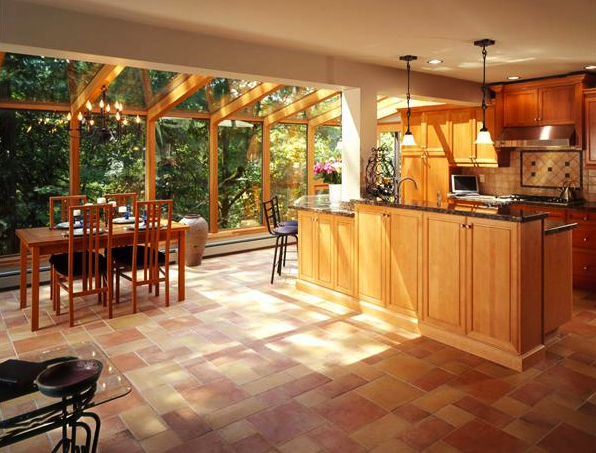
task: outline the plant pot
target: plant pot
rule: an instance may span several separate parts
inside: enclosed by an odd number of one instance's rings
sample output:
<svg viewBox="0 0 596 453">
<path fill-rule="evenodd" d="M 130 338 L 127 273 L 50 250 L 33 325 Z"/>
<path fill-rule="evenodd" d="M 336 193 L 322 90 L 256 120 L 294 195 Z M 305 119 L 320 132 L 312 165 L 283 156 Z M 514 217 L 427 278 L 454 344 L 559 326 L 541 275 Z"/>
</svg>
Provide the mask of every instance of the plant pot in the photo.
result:
<svg viewBox="0 0 596 453">
<path fill-rule="evenodd" d="M 330 184 L 328 185 L 329 189 L 329 201 L 331 205 L 337 205 L 340 203 L 342 195 L 342 185 L 340 184 Z"/>
<path fill-rule="evenodd" d="M 187 266 L 196 266 L 201 264 L 205 248 L 208 231 L 208 224 L 204 218 L 197 214 L 188 214 L 179 222 L 190 227 L 186 232 L 186 248 L 185 257 Z"/>
</svg>

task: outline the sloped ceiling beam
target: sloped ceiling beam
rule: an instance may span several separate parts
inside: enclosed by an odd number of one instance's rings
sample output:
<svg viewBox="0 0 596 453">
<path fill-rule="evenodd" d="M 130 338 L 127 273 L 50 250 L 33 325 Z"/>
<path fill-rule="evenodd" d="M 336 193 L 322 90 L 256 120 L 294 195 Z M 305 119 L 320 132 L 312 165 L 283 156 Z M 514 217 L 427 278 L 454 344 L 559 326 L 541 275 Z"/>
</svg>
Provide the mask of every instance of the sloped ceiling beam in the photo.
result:
<svg viewBox="0 0 596 453">
<path fill-rule="evenodd" d="M 162 115 L 189 97 L 212 80 L 212 78 L 204 75 L 193 74 L 193 75 L 182 77 L 176 77 L 170 82 L 165 90 L 166 94 L 149 107 L 147 113 L 147 120 L 153 120 Z"/>
<path fill-rule="evenodd" d="M 211 115 L 211 124 L 217 124 L 232 115 L 236 112 L 258 101 L 269 94 L 280 89 L 283 85 L 265 82 L 260 84 L 222 107 Z"/>
<path fill-rule="evenodd" d="M 341 116 L 341 107 L 338 107 L 318 116 L 311 119 L 308 124 L 309 127 L 316 127 L 338 118 Z"/>
<path fill-rule="evenodd" d="M 0 52 L 0 70 L 1 70 L 5 56 L 5 52 Z"/>
<path fill-rule="evenodd" d="M 264 125 L 268 126 L 282 120 L 316 104 L 338 93 L 336 90 L 320 89 L 272 113 L 264 118 Z"/>
<path fill-rule="evenodd" d="M 117 65 L 104 65 L 97 73 L 91 81 L 82 91 L 71 105 L 71 113 L 74 118 L 77 115 L 79 111 L 83 110 L 87 101 L 94 102 L 101 93 L 101 90 L 104 85 L 108 86 L 125 68 L 125 66 Z"/>
</svg>

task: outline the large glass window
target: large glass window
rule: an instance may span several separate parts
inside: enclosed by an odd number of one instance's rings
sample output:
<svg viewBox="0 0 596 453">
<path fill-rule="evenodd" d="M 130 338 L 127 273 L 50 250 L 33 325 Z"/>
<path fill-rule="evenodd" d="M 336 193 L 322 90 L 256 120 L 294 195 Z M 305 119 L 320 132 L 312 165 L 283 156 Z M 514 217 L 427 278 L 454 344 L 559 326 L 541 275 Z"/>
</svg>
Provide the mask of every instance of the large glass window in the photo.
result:
<svg viewBox="0 0 596 453">
<path fill-rule="evenodd" d="M 323 162 L 332 159 L 337 160 L 341 160 L 341 151 L 338 147 L 338 143 L 341 141 L 342 133 L 341 127 L 337 126 L 319 126 L 315 132 L 315 149 L 314 154 L 315 162 Z"/>
<path fill-rule="evenodd" d="M 261 211 L 260 207 L 262 176 L 262 124 L 233 120 L 224 122 L 218 128 L 218 229 L 225 229 L 251 227 L 261 225 Z"/>
<path fill-rule="evenodd" d="M 138 132 L 136 124 L 130 125 L 122 134 L 119 140 L 112 140 L 102 144 L 94 137 L 88 137 L 84 128 L 81 134 L 79 159 L 80 165 L 80 192 L 87 195 L 89 200 L 93 201 L 107 193 L 117 193 L 134 192 L 138 194 L 140 199 L 144 199 L 145 191 L 145 138 L 144 121 L 142 120 Z"/>
<path fill-rule="evenodd" d="M 14 230 L 21 228 L 44 226 L 48 224 L 49 196 L 69 194 L 69 140 L 63 114 L 37 111 L 0 110 L 0 212 L 0 254 L 14 254 L 19 252 L 19 243 Z"/>
<path fill-rule="evenodd" d="M 270 147 L 270 187 L 271 195 L 277 195 L 279 199 L 281 218 L 289 218 L 288 207 L 301 196 L 307 194 L 307 170 L 306 166 L 307 158 L 307 126 L 302 124 L 290 124 L 278 123 L 271 128 L 270 136 L 271 140 Z"/>
<path fill-rule="evenodd" d="M 209 122 L 205 120 L 199 120 L 169 117 L 159 119 L 156 126 L 157 151 L 156 186 L 156 196 L 160 199 L 173 199 L 174 205 L 174 215 L 178 220 L 187 214 L 199 214 L 209 222 Z"/>
</svg>

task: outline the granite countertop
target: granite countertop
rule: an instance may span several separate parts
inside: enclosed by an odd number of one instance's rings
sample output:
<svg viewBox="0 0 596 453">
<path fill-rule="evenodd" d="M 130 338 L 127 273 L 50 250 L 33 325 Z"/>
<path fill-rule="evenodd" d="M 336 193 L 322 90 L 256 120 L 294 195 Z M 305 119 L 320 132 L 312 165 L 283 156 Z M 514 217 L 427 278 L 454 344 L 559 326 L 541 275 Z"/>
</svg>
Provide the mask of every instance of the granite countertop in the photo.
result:
<svg viewBox="0 0 596 453">
<path fill-rule="evenodd" d="M 294 208 L 298 210 L 304 210 L 351 217 L 354 217 L 354 213 L 353 202 L 341 202 L 338 204 L 330 204 L 328 195 L 310 195 L 308 196 L 303 196 L 296 200 L 292 206 Z"/>
<path fill-rule="evenodd" d="M 355 203 L 384 206 L 401 209 L 408 209 L 456 215 L 464 215 L 470 217 L 482 218 L 515 222 L 524 222 L 542 219 L 548 217 L 548 213 L 540 211 L 538 207 L 536 211 L 523 210 L 510 205 L 496 206 L 488 206 L 483 203 L 473 203 L 469 202 L 461 203 L 454 201 L 443 202 L 437 205 L 437 202 L 405 201 L 401 203 L 390 203 L 381 201 L 369 200 L 354 200 Z"/>
<path fill-rule="evenodd" d="M 554 203 L 541 202 L 535 201 L 521 201 L 519 202 L 515 202 L 512 204 L 522 204 L 530 206 L 542 207 L 566 209 L 582 211 L 596 212 L 596 202 L 585 201 L 579 202 L 572 202 L 568 204 Z"/>
</svg>

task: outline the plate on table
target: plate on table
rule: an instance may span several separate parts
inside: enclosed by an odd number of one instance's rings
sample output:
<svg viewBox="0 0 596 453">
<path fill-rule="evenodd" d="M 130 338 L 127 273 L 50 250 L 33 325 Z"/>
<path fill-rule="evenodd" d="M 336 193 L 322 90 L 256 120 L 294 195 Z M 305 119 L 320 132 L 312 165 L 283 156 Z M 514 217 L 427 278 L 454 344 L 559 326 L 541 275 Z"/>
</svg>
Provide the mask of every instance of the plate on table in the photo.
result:
<svg viewBox="0 0 596 453">
<path fill-rule="evenodd" d="M 83 228 L 78 228 L 73 230 L 73 236 L 83 236 Z M 99 234 L 101 234 L 105 233 L 105 230 L 104 229 L 100 227 L 99 230 Z M 68 236 L 68 232 L 66 232 L 62 234 L 65 236 Z M 88 234 L 89 233 L 89 229 L 87 229 Z M 95 231 L 97 229 L 94 229 L 94 233 Z"/>
<path fill-rule="evenodd" d="M 130 217 L 127 219 L 123 217 L 118 217 L 113 219 L 113 223 L 116 224 L 134 224 L 135 222 L 135 217 Z"/>
<path fill-rule="evenodd" d="M 146 229 L 146 225 L 144 222 L 139 224 L 139 230 L 144 230 Z M 135 228 L 134 225 L 124 227 L 128 230 L 133 231 L 134 231 Z M 160 228 L 162 228 L 166 226 L 166 224 L 162 223 L 160 224 Z"/>
<path fill-rule="evenodd" d="M 69 229 L 69 222 L 62 222 L 55 225 L 56 230 L 57 229 Z M 81 223 L 78 221 L 74 223 L 74 227 L 76 228 L 80 228 L 81 227 Z"/>
</svg>

